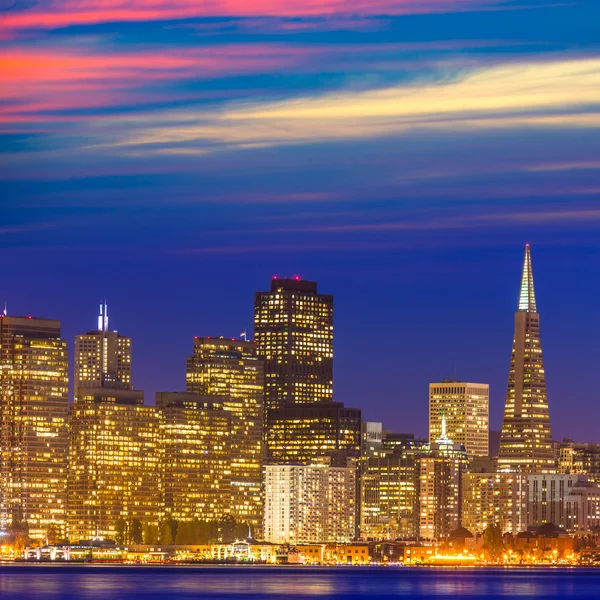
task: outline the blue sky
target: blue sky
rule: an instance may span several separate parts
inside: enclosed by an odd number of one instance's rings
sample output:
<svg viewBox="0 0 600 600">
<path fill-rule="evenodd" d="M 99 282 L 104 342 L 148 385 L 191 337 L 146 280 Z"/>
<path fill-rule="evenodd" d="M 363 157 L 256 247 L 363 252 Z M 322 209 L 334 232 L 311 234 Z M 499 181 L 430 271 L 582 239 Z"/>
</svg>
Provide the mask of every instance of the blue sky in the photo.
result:
<svg viewBox="0 0 600 600">
<path fill-rule="evenodd" d="M 61 318 L 67 338 L 93 326 L 100 297 L 108 297 L 113 326 L 134 338 L 134 383 L 152 400 L 155 391 L 183 388 L 185 360 L 195 335 L 236 335 L 251 326 L 253 291 L 267 289 L 271 275 L 296 275 L 315 280 L 336 300 L 335 392 L 338 400 L 363 408 L 365 416 L 392 429 L 426 433 L 427 383 L 448 375 L 492 384 L 492 426 L 500 427 L 524 243 L 531 242 L 555 436 L 600 442 L 594 420 L 599 396 L 595 383 L 600 327 L 597 317 L 600 205 L 600 57 L 597 30 L 600 8 L 597 2 L 441 0 L 431 2 L 359 0 L 306 0 L 245 2 L 140 0 L 0 2 L 0 137 L 1 243 L 4 291 L 10 312 Z"/>
</svg>

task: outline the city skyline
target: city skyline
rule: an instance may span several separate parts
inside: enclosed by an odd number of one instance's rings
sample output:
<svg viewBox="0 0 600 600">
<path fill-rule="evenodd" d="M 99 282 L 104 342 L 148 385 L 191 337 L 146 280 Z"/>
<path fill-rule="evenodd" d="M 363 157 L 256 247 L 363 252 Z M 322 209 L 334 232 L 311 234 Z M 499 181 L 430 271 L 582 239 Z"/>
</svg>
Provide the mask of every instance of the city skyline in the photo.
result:
<svg viewBox="0 0 600 600">
<path fill-rule="evenodd" d="M 341 398 L 338 393 L 334 391 L 334 401 L 339 402 L 343 402 L 348 407 L 352 406 L 363 410 L 363 419 L 370 421 L 381 421 L 387 429 L 408 433 L 411 432 L 426 438 L 427 418 L 425 413 L 425 423 L 421 423 L 420 426 L 411 428 L 405 427 L 400 429 L 394 426 L 395 414 L 376 413 L 371 406 L 367 399 L 363 404 L 359 399 L 353 403 Z M 155 390 L 149 390 L 138 383 L 145 378 L 144 368 L 135 358 L 136 339 L 133 339 L 132 345 L 134 358 L 132 360 L 134 366 L 132 380 L 132 384 L 135 389 L 142 389 L 152 405 L 155 392 L 171 390 L 176 391 L 183 391 L 185 388 L 185 373 L 183 379 L 170 385 L 164 385 L 160 386 Z M 72 352 L 73 344 L 72 339 L 66 338 L 70 349 L 69 354 L 69 363 L 70 376 L 69 383 L 71 399 L 75 392 L 74 385 L 73 370 L 74 356 L 77 356 Z M 596 442 L 596 439 L 579 439 L 581 438 L 576 431 L 569 431 L 563 435 L 555 436 L 554 440 L 561 440 L 566 437 L 574 438 L 577 441 Z M 499 432 L 501 423 L 490 418 L 490 430 Z M 427 389 L 420 400 L 425 406 L 427 403 Z M 523 302 L 523 289 L 521 285 L 519 297 L 521 302 Z M 297 274 L 289 280 L 292 281 L 300 278 Z M 124 339 L 129 340 L 129 337 L 124 337 L 123 333 L 118 334 Z M 551 410 L 556 407 L 552 401 L 550 403 Z M 525 268 L 522 275 L 522 286 L 525 276 Z M 106 299 L 101 309 L 106 310 Z M 399 401 L 397 408 L 402 408 L 403 404 Z M 491 414 L 494 408 L 492 402 L 490 402 Z M 529 254 L 529 245 L 527 245 L 526 258 Z M 424 386 L 428 386 L 431 382 L 423 382 Z M 248 337 L 248 330 L 244 328 L 244 332 Z M 198 340 L 200 336 L 194 335 L 193 338 Z M 274 283 L 278 278 L 274 276 L 272 280 Z M 459 381 L 466 381 L 466 379 L 459 377 Z M 551 400 L 553 395 L 551 389 L 550 394 Z M 126 323 L 124 328 L 128 329 Z M 93 330 L 87 333 L 93 333 Z M 477 378 L 482 381 L 481 377 Z M 533 302 L 535 306 L 535 298 Z M 525 266 L 527 266 L 527 260 Z"/>
</svg>

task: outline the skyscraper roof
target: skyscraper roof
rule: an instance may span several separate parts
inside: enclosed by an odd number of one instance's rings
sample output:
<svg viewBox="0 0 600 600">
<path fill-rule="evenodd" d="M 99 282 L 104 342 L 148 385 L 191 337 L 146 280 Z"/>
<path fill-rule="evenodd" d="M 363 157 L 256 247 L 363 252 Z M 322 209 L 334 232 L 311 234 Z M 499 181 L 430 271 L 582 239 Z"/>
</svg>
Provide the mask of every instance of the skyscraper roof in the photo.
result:
<svg viewBox="0 0 600 600">
<path fill-rule="evenodd" d="M 537 312 L 532 266 L 531 260 L 530 245 L 526 244 L 522 278 L 518 310 L 522 312 Z"/>
</svg>

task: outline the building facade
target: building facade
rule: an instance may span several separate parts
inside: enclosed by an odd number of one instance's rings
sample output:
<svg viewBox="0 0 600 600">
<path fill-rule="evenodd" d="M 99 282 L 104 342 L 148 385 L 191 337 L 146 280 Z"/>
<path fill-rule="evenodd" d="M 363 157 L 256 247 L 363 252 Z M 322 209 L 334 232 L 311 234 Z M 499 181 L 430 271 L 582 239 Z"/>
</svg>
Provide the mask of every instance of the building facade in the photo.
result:
<svg viewBox="0 0 600 600">
<path fill-rule="evenodd" d="M 589 481 L 593 482 L 600 483 L 600 445 L 583 443 L 576 443 L 570 440 L 566 440 L 558 445 L 558 472 L 565 474 L 575 474 L 586 475 Z"/>
<path fill-rule="evenodd" d="M 12 527 L 25 527 L 31 537 L 43 538 L 51 526 L 63 532 L 66 515 L 66 499 L 65 482 L 67 469 L 68 359 L 66 343 L 61 337 L 59 321 L 26 317 L 0 316 L 0 530 Z"/>
<path fill-rule="evenodd" d="M 263 453 L 264 379 L 264 362 L 258 355 L 255 342 L 221 338 L 195 337 L 194 342 L 194 353 L 187 359 L 186 382 L 187 391 L 195 394 L 221 397 L 222 409 L 230 413 L 231 436 L 228 443 L 231 454 L 231 513 L 237 521 L 247 523 L 259 532 L 262 525 L 263 501 L 262 476 Z"/>
<path fill-rule="evenodd" d="M 527 529 L 527 481 L 526 476 L 520 473 L 504 472 L 492 472 L 490 473 L 464 473 L 462 480 L 462 526 L 475 535 L 480 534 L 490 525 L 498 525 L 501 529 L 503 534 L 508 533 L 514 535 Z"/>
<path fill-rule="evenodd" d="M 272 278 L 270 292 L 255 293 L 254 331 L 259 353 L 265 360 L 265 407 L 267 411 L 280 408 L 289 403 L 317 403 L 331 401 L 333 397 L 333 296 L 318 293 L 317 283 L 303 280 Z"/>
<path fill-rule="evenodd" d="M 232 466 L 231 425 L 232 413 L 223 409 L 222 397 L 202 396 L 191 393 L 180 393 L 158 392 L 156 398 L 156 405 L 160 426 L 162 508 L 165 516 L 181 521 L 202 520 L 217 520 L 232 512 L 231 470 Z"/>
<path fill-rule="evenodd" d="M 267 449 L 267 462 L 273 464 L 309 464 L 323 456 L 329 456 L 335 465 L 345 464 L 347 458 L 359 458 L 361 451 L 361 409 L 346 408 L 343 403 L 333 402 L 324 402 L 317 404 L 292 404 L 268 412 L 266 433 Z"/>
<path fill-rule="evenodd" d="M 530 249 L 527 244 L 525 255 L 518 309 L 515 315 L 515 328 L 498 462 L 500 468 L 531 473 L 552 472 L 555 468 L 545 374 L 540 334 L 540 318 L 537 308 L 534 286 Z"/>
<path fill-rule="evenodd" d="M 154 407 L 144 405 L 143 391 L 103 388 L 82 388 L 70 410 L 69 422 L 68 517 L 69 538 L 73 541 L 98 537 L 116 539 L 120 534 L 124 539 L 137 542 L 135 530 L 140 537 L 143 526 L 158 524 L 161 510 L 160 472 L 162 466 L 158 419 Z"/>
<path fill-rule="evenodd" d="M 115 331 L 108 331 L 108 316 L 106 302 L 100 306 L 100 314 L 98 318 L 98 328 L 79 335 L 75 335 L 74 372 L 74 389 L 77 390 L 81 387 L 122 387 L 126 389 L 131 389 L 131 338 L 122 335 Z"/>
<path fill-rule="evenodd" d="M 464 445 L 469 458 L 489 455 L 489 385 L 458 381 L 447 379 L 437 383 L 431 383 L 429 387 L 429 438 L 431 442 L 439 438 L 441 434 L 442 415 L 446 418 L 447 435 L 454 442 Z"/>
<path fill-rule="evenodd" d="M 265 465 L 265 502 L 264 533 L 265 541 L 282 544 L 293 544 L 339 542 L 348 542 L 353 539 L 355 532 L 356 465 L 351 463 L 346 467 L 333 467 L 326 464 L 298 465 Z"/>
</svg>

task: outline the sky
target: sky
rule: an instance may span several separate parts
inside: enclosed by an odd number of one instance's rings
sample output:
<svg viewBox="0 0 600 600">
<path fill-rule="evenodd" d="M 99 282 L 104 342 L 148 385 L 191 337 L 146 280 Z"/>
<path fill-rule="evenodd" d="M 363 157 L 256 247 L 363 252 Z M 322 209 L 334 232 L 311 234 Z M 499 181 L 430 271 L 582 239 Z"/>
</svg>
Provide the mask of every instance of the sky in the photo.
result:
<svg viewBox="0 0 600 600">
<path fill-rule="evenodd" d="M 156 391 L 184 389 L 186 356 L 191 354 L 194 334 L 236 336 L 252 327 L 253 293 L 269 289 L 271 276 L 301 276 L 335 297 L 334 397 L 390 430 L 427 435 L 428 383 L 449 377 L 491 384 L 491 428 L 498 430 L 501 424 L 524 247 L 531 243 L 554 438 L 599 442 L 597 372 L 600 356 L 598 302 L 600 287 L 600 3 L 593 0 L 0 0 L 0 297 L 10 313 L 61 319 L 65 339 L 95 327 L 99 301 L 107 297 L 111 327 L 133 338 L 133 382 L 152 404 Z"/>
</svg>

